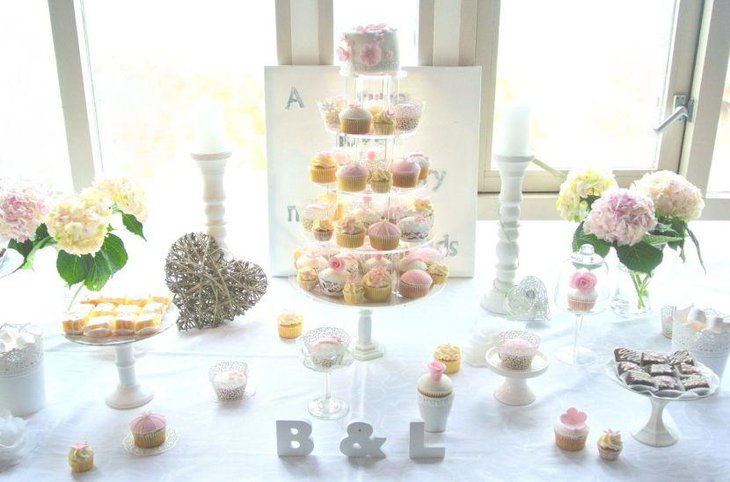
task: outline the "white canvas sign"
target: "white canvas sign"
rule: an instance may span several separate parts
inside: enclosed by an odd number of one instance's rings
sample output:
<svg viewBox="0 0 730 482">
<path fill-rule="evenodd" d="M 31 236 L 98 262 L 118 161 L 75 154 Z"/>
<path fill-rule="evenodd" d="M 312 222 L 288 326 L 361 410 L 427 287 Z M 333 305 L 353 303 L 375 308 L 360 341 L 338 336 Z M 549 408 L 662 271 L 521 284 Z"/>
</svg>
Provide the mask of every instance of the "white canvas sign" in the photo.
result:
<svg viewBox="0 0 730 482">
<path fill-rule="evenodd" d="M 474 272 L 475 232 L 478 170 L 480 79 L 480 67 L 416 67 L 407 69 L 408 76 L 400 82 L 400 92 L 410 94 L 425 101 L 426 106 L 417 131 L 413 136 L 398 138 L 395 156 L 416 150 L 426 152 L 431 158 L 430 196 L 435 210 L 434 244 L 447 249 L 450 276 L 471 277 Z M 266 68 L 265 80 L 271 270 L 272 276 L 287 276 L 292 274 L 292 251 L 307 242 L 298 219 L 302 203 L 316 197 L 320 191 L 310 183 L 308 175 L 309 160 L 317 151 L 335 148 L 335 135 L 326 132 L 318 112 L 317 101 L 336 95 L 344 95 L 347 80 L 339 75 L 339 68 L 332 66 L 276 66 Z"/>
</svg>

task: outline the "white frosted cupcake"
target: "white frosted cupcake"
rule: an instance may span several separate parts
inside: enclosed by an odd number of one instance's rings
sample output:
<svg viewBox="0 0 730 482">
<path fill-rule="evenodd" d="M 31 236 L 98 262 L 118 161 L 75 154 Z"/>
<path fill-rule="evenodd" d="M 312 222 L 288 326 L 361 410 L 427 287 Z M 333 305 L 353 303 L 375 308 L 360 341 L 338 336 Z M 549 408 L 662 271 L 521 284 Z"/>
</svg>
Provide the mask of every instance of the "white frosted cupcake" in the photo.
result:
<svg viewBox="0 0 730 482">
<path fill-rule="evenodd" d="M 334 257 L 329 259 L 329 267 L 319 273 L 319 282 L 320 290 L 326 295 L 336 297 L 342 296 L 342 292 L 347 279 L 347 275 L 345 269 L 344 262 L 338 258 Z"/>
<path fill-rule="evenodd" d="M 429 235 L 431 227 L 431 222 L 427 219 L 421 216 L 409 216 L 400 220 L 397 224 L 401 231 L 401 239 L 411 242 L 416 241 L 422 241 L 427 239 Z"/>
</svg>

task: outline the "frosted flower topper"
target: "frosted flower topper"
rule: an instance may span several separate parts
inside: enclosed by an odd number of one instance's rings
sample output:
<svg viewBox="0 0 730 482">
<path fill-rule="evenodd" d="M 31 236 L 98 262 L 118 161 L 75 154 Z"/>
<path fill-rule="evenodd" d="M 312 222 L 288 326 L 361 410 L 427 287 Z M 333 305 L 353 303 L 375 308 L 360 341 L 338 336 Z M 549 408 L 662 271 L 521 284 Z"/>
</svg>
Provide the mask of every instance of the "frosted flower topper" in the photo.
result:
<svg viewBox="0 0 730 482">
<path fill-rule="evenodd" d="M 571 406 L 565 413 L 560 416 L 560 421 L 568 427 L 573 429 L 580 430 L 584 428 L 586 424 L 585 423 L 587 419 L 587 414 Z"/>
<path fill-rule="evenodd" d="M 586 270 L 579 270 L 574 273 L 571 277 L 570 282 L 570 287 L 578 290 L 582 293 L 589 293 L 593 290 L 597 283 L 597 277 L 592 273 Z"/>
<path fill-rule="evenodd" d="M 53 205 L 36 187 L 9 188 L 0 192 L 0 236 L 9 237 L 8 247 L 16 250 L 26 258 L 22 268 L 32 268 L 34 254 L 39 250 L 53 245 L 57 251 L 56 267 L 59 274 L 69 286 L 78 284 L 92 290 L 100 290 L 113 275 L 125 266 L 128 256 L 122 239 L 115 234 L 112 224 L 116 214 L 121 215 L 121 224 L 129 231 L 144 238 L 142 223 L 147 213 L 146 198 L 143 190 L 128 178 L 107 178 L 77 194 L 67 196 Z"/>
</svg>

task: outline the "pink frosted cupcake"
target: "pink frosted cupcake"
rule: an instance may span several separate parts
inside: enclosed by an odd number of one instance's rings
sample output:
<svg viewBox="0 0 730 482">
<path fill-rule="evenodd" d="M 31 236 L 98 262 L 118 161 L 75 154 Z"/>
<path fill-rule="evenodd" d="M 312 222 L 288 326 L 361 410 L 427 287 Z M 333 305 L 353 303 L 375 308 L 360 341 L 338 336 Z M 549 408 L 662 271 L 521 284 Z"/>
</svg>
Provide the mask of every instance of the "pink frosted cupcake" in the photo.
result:
<svg viewBox="0 0 730 482">
<path fill-rule="evenodd" d="M 164 415 L 149 412 L 145 412 L 140 416 L 134 418 L 130 424 L 130 430 L 133 436 L 134 443 L 137 447 L 144 448 L 153 448 L 162 445 L 166 439 L 166 430 L 167 424 Z"/>
<path fill-rule="evenodd" d="M 421 152 L 415 152 L 405 155 L 406 159 L 412 160 L 418 164 L 420 168 L 419 180 L 426 180 L 429 174 L 430 170 L 430 158 L 425 153 Z"/>
<path fill-rule="evenodd" d="M 381 221 L 372 225 L 368 230 L 368 234 L 371 246 L 378 250 L 392 250 L 397 248 L 399 244 L 401 233 L 400 229 L 396 225 L 386 221 Z"/>
<path fill-rule="evenodd" d="M 561 415 L 559 420 L 554 427 L 556 444 L 563 450 L 572 451 L 579 451 L 583 449 L 585 445 L 589 431 L 586 421 L 587 417 L 586 413 L 580 411 L 575 408 L 571 407 L 565 413 Z"/>
<path fill-rule="evenodd" d="M 385 302 L 389 300 L 391 292 L 392 280 L 390 273 L 382 267 L 376 267 L 365 274 L 362 279 L 365 299 L 372 302 Z"/>
<path fill-rule="evenodd" d="M 357 192 L 362 191 L 367 187 L 368 172 L 367 168 L 359 164 L 352 163 L 341 166 L 336 172 L 338 187 L 341 191 L 352 192 Z"/>
<path fill-rule="evenodd" d="M 433 282 L 431 276 L 426 271 L 413 269 L 401 274 L 399 285 L 399 293 L 406 298 L 419 298 L 427 295 L 430 288 Z"/>
<path fill-rule="evenodd" d="M 595 288 L 597 281 L 596 276 L 588 270 L 580 269 L 572 275 L 570 282 L 570 289 L 567 294 L 569 309 L 575 312 L 588 312 L 592 310 L 598 297 L 598 293 Z"/>
<path fill-rule="evenodd" d="M 393 186 L 403 188 L 412 188 L 417 186 L 419 180 L 420 170 L 420 166 L 412 160 L 408 159 L 402 159 L 392 165 L 391 169 L 393 180 Z"/>
</svg>

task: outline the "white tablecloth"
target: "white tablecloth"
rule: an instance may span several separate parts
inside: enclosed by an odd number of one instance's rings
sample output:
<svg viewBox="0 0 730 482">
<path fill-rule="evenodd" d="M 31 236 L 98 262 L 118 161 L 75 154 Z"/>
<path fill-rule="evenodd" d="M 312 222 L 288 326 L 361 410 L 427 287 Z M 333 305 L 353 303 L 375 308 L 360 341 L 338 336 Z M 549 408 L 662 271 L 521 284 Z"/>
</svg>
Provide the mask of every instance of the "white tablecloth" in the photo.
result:
<svg viewBox="0 0 730 482">
<path fill-rule="evenodd" d="M 351 413 L 340 421 L 313 421 L 315 448 L 311 457 L 285 459 L 276 456 L 275 419 L 307 419 L 306 402 L 324 391 L 324 377 L 301 366 L 295 344 L 278 339 L 275 319 L 282 307 L 292 307 L 304 313 L 306 328 L 330 324 L 357 333 L 357 311 L 313 302 L 296 293 L 286 280 L 274 279 L 262 302 L 237 322 L 216 329 L 180 333 L 173 329 L 138 345 L 144 352 L 137 362 L 138 379 L 155 389 L 155 399 L 146 407 L 125 411 L 113 410 L 104 404 L 104 397 L 117 383 L 111 351 L 69 343 L 61 336 L 54 320 L 48 320 L 46 343 L 47 408 L 28 419 L 36 447 L 20 464 L 0 474 L 0 479 L 24 481 L 73 479 L 65 460 L 69 444 L 87 440 L 96 450 L 96 469 L 77 480 L 274 480 L 292 478 L 304 480 L 602 480 L 727 480 L 730 475 L 730 394 L 727 377 L 719 394 L 701 401 L 669 404 L 668 412 L 681 434 L 677 445 L 654 449 L 636 442 L 629 431 L 649 416 L 650 401 L 620 388 L 605 376 L 602 363 L 586 368 L 571 367 L 552 358 L 555 347 L 569 343 L 574 323 L 568 314 L 554 312 L 548 324 L 530 324 L 528 328 L 542 336 L 542 349 L 553 362 L 545 375 L 530 382 L 538 397 L 533 405 L 518 408 L 501 405 L 492 394 L 502 380 L 487 369 L 465 365 L 453 378 L 456 395 L 446 434 L 427 434 L 426 442 L 446 445 L 446 459 L 436 462 L 412 462 L 408 457 L 408 423 L 419 418 L 414 387 L 436 345 L 449 341 L 464 344 L 474 326 L 508 326 L 507 322 L 487 315 L 478 305 L 493 276 L 495 223 L 479 222 L 477 278 L 452 280 L 438 297 L 410 306 L 376 311 L 373 336 L 386 346 L 385 358 L 359 363 L 332 375 L 333 393 L 351 402 Z M 709 275 L 704 275 L 691 251 L 686 266 L 671 258 L 661 269 L 654 283 L 654 302 L 691 300 L 720 307 L 726 302 L 730 257 L 724 243 L 730 222 L 696 223 L 695 230 L 702 240 Z M 669 351 L 672 344 L 661 335 L 658 316 L 624 322 L 607 313 L 586 320 L 585 340 L 607 361 L 614 345 Z M 559 263 L 569 250 L 570 225 L 556 222 L 528 222 L 523 225 L 521 275 L 537 274 L 551 287 Z M 180 437 L 176 447 L 160 456 L 141 458 L 129 454 L 121 447 L 130 420 L 145 409 L 163 412 Z M 247 360 L 257 395 L 242 405 L 231 407 L 216 403 L 206 377 L 209 366 L 222 359 Z M 349 422 L 356 419 L 374 424 L 376 436 L 387 437 L 384 460 L 348 460 L 337 449 Z M 553 442 L 553 423 L 571 405 L 586 411 L 591 429 L 586 449 L 577 453 L 561 452 Z M 606 427 L 624 432 L 625 449 L 617 463 L 601 462 L 594 443 Z M 53 295 L 25 292 L 4 301 L 8 305 Z"/>
</svg>

